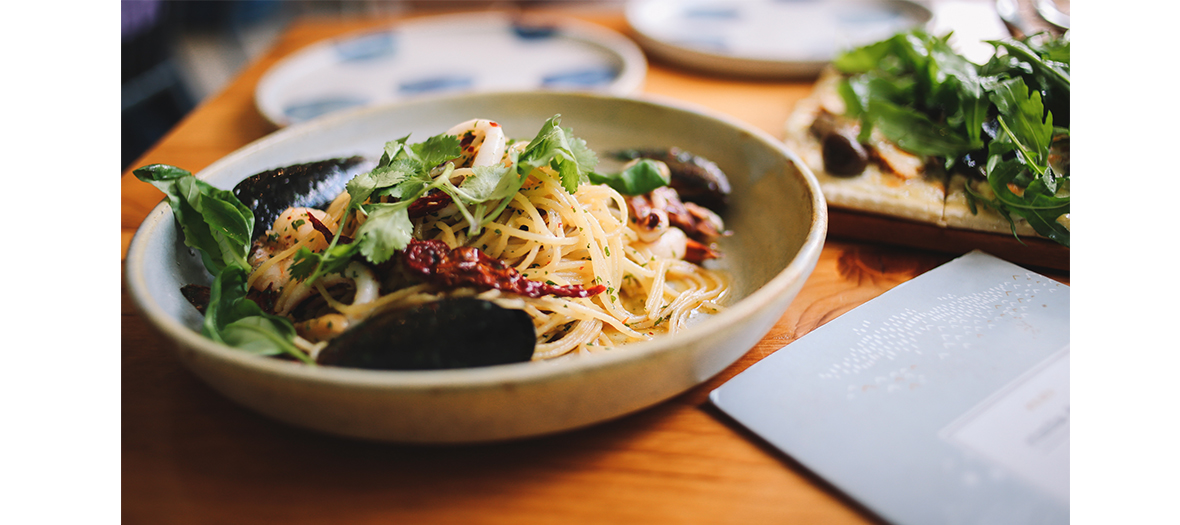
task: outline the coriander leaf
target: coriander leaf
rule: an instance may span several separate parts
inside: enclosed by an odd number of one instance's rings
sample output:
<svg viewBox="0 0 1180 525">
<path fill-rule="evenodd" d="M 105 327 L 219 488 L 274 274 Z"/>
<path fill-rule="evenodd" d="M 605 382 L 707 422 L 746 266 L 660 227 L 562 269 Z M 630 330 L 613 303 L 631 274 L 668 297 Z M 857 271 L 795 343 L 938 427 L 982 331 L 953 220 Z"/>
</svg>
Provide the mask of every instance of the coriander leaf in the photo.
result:
<svg viewBox="0 0 1180 525">
<path fill-rule="evenodd" d="M 346 188 L 350 195 L 352 206 L 357 207 L 363 204 L 374 194 L 391 196 L 400 200 L 412 197 L 416 198 L 431 181 L 430 172 L 434 167 L 459 156 L 462 152 L 457 137 L 441 134 L 429 138 L 422 143 L 406 145 L 409 136 L 386 143 L 384 153 L 376 168 L 365 174 L 359 175 L 349 182 Z"/>
<path fill-rule="evenodd" d="M 556 115 L 548 120 L 520 156 L 517 162 L 517 170 L 522 182 L 536 168 L 548 165 L 559 173 L 562 185 L 570 193 L 576 192 L 577 187 L 597 164 L 597 157 L 586 145 L 584 140 L 574 137 L 571 130 L 560 128 L 560 115 Z"/>
<path fill-rule="evenodd" d="M 421 143 L 410 145 L 410 149 L 414 154 L 415 158 L 426 171 L 447 161 L 460 157 L 462 152 L 459 138 L 452 135 L 442 134 L 430 137 Z"/>
<path fill-rule="evenodd" d="M 462 181 L 457 188 L 456 196 L 466 203 L 473 204 L 485 202 L 498 199 L 509 198 L 519 190 L 512 179 L 516 179 L 510 165 L 497 164 L 490 166 L 481 166 L 472 168 L 473 174 Z"/>
<path fill-rule="evenodd" d="M 410 136 L 411 135 L 407 135 L 402 138 L 386 142 L 383 149 L 383 154 L 377 165 L 380 166 L 385 166 L 389 164 L 391 160 L 397 157 L 404 147 Z"/>
<path fill-rule="evenodd" d="M 355 242 L 350 244 L 332 245 L 321 253 L 313 252 L 304 246 L 299 249 L 293 257 L 293 261 L 288 271 L 293 279 L 313 282 L 323 275 L 329 275 L 335 273 L 340 273 L 350 264 L 353 257 L 358 251 L 358 246 Z"/>
<path fill-rule="evenodd" d="M 504 173 L 493 191 L 487 195 L 490 199 L 499 199 L 499 203 L 492 211 L 488 212 L 483 202 L 477 205 L 475 212 L 468 212 L 465 206 L 460 206 L 461 211 L 470 224 L 469 235 L 473 236 L 478 234 L 482 226 L 501 214 L 512 200 L 512 196 L 519 192 L 528 174 L 520 171 L 518 161 L 520 153 L 515 150 L 509 150 L 509 166 L 517 166 L 517 171 Z M 478 175 L 483 170 L 475 170 L 478 176 L 492 178 L 497 171 L 489 170 Z M 481 186 L 486 186 L 488 181 L 472 183 Z"/>
<path fill-rule="evenodd" d="M 589 173 L 590 183 L 607 185 L 624 195 L 643 195 L 655 189 L 669 184 L 671 180 L 660 171 L 656 162 L 649 159 L 642 159 L 616 174 L 604 175 L 593 172 Z"/>
<path fill-rule="evenodd" d="M 151 184 L 164 192 L 184 235 L 184 244 L 198 250 L 207 269 L 216 276 L 226 266 L 236 265 L 249 268 L 246 258 L 250 245 L 254 219 L 252 211 L 247 207 L 230 191 L 220 190 L 205 182 L 197 179 L 188 171 L 172 166 L 157 164 L 134 169 L 133 173 L 140 180 Z"/>
<path fill-rule="evenodd" d="M 377 167 L 367 173 L 357 175 L 345 185 L 350 197 L 350 203 L 358 206 L 368 200 L 372 194 L 381 188 L 385 188 L 399 184 L 414 177 L 414 171 L 404 169 L 400 166 L 391 166 L 387 165 Z"/>
<path fill-rule="evenodd" d="M 398 250 L 405 248 L 412 236 L 413 226 L 407 211 L 409 200 L 390 204 L 369 204 L 362 206 L 368 216 L 365 221 L 357 230 L 355 243 L 361 253 L 371 262 L 378 264 L 385 262 Z"/>
<path fill-rule="evenodd" d="M 394 252 L 406 247 L 413 229 L 407 211 L 409 205 L 427 191 L 434 181 L 431 177 L 433 168 L 461 156 L 460 139 L 446 134 L 431 136 L 422 143 L 407 144 L 410 135 L 386 143 L 383 155 L 376 168 L 351 180 L 346 187 L 351 199 L 350 212 L 361 210 L 368 214 L 366 222 L 359 227 L 353 245 L 337 246 L 334 239 L 332 246 L 322 254 L 298 253 L 292 274 L 314 280 L 324 275 L 341 271 L 358 251 L 372 263 L 380 263 L 389 259 Z M 398 202 L 388 204 L 365 204 L 375 196 L 387 196 Z M 446 177 L 454 167 L 449 167 L 440 178 Z"/>
</svg>

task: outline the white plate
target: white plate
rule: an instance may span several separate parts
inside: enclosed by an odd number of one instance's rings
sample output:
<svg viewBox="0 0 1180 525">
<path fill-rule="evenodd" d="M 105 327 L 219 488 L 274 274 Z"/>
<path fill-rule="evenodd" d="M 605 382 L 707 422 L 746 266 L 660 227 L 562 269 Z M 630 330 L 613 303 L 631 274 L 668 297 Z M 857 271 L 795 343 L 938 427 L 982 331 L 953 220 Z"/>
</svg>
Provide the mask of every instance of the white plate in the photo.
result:
<svg viewBox="0 0 1180 525">
<path fill-rule="evenodd" d="M 633 0 L 626 6 L 626 16 L 640 44 L 654 56 L 683 66 L 715 73 L 762 77 L 795 77 L 815 75 L 841 51 L 880 40 L 901 30 L 923 25 L 931 19 L 931 12 L 923 6 L 904 0 L 852 0 L 830 1 L 806 0 Z"/>
<path fill-rule="evenodd" d="M 279 62 L 266 73 L 256 88 L 255 102 L 262 115 L 279 127 L 301 122 L 342 109 L 379 104 L 422 95 L 455 92 L 535 89 L 589 91 L 625 96 L 641 89 L 647 67 L 643 53 L 632 41 L 607 28 L 574 20 L 549 17 L 519 17 L 496 12 L 420 17 L 386 29 L 358 33 L 309 46 Z"/>
<path fill-rule="evenodd" d="M 419 98 L 394 104 L 350 110 L 280 130 L 241 149 L 196 174 L 214 186 L 227 189 L 251 174 L 281 166 L 351 154 L 377 155 L 386 141 L 408 135 L 419 141 L 475 116 L 497 120 L 511 137 L 531 137 L 552 114 L 562 114 L 562 123 L 600 154 L 625 148 L 678 146 L 716 162 L 728 175 L 733 191 L 724 218 L 733 235 L 722 239 L 718 269 L 731 273 L 727 308 L 674 335 L 626 345 L 614 351 L 563 359 L 464 369 L 416 371 L 384 371 L 306 366 L 295 362 L 254 355 L 219 344 L 199 334 L 203 318 L 178 291 L 186 284 L 208 284 L 209 278 L 198 256 L 184 246 L 170 208 L 163 202 L 150 213 L 133 238 L 126 260 L 128 290 L 145 318 L 178 348 L 178 358 L 192 371 L 230 399 L 275 419 L 324 432 L 368 439 L 407 442 L 466 442 L 499 440 L 552 433 L 604 421 L 659 403 L 709 379 L 744 355 L 779 320 L 816 265 L 826 235 L 827 211 L 814 176 L 780 141 L 762 131 L 724 116 L 682 105 L 588 93 L 529 92 L 525 93 L 475 93 Z"/>
</svg>

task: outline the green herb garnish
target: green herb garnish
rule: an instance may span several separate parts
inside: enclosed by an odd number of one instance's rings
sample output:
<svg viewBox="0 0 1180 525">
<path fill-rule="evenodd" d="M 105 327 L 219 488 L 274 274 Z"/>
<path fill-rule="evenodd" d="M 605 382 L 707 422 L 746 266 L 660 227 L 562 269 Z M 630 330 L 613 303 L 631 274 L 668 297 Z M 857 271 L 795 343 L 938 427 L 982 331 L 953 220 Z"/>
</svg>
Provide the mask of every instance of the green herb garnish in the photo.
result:
<svg viewBox="0 0 1180 525">
<path fill-rule="evenodd" d="M 913 154 L 941 159 L 947 168 L 975 165 L 982 168 L 989 190 L 986 195 L 968 188 L 969 205 L 985 204 L 1009 220 L 1015 236 L 1014 216 L 1024 217 L 1038 233 L 1069 247 L 1069 231 L 1057 219 L 1069 211 L 1069 169 L 1054 166 L 1049 159 L 1055 137 L 1068 138 L 1070 75 L 1069 39 L 1042 39 L 1042 34 L 1019 40 L 988 41 L 997 51 L 987 63 L 978 66 L 955 52 L 948 43 L 949 36 L 935 37 L 917 29 L 843 54 L 833 63 L 846 77 L 839 88 L 849 116 L 860 120 L 862 141 L 875 129 L 901 148 Z"/>
</svg>

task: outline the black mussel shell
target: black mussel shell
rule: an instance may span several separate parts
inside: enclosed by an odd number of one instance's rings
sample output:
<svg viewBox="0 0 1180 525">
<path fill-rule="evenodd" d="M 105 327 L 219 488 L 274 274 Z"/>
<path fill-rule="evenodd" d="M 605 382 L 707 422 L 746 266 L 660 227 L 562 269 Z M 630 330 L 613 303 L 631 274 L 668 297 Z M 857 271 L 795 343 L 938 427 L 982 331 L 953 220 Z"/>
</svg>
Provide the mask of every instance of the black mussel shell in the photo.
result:
<svg viewBox="0 0 1180 525">
<path fill-rule="evenodd" d="M 671 175 L 670 186 L 676 190 L 681 200 L 698 204 L 717 212 L 725 211 L 731 190 L 727 176 L 715 163 L 705 158 L 674 147 L 663 149 L 633 149 L 618 151 L 612 155 L 621 160 L 632 160 L 638 158 L 644 158 L 661 161 L 668 165 Z"/>
<path fill-rule="evenodd" d="M 527 361 L 531 359 L 536 342 L 535 330 L 530 316 L 521 310 L 503 308 L 490 302 L 471 298 L 449 298 L 412 308 L 379 313 L 333 339 L 318 355 L 317 363 L 330 366 L 386 370 L 416 370 L 476 367 Z"/>
<path fill-rule="evenodd" d="M 370 170 L 373 163 L 360 156 L 347 158 L 330 159 L 278 168 L 253 175 L 235 186 L 233 192 L 254 214 L 254 226 L 253 235 L 255 239 L 268 230 L 283 211 L 290 207 L 300 207 L 323 208 L 343 191 L 348 181 L 357 174 Z"/>
</svg>

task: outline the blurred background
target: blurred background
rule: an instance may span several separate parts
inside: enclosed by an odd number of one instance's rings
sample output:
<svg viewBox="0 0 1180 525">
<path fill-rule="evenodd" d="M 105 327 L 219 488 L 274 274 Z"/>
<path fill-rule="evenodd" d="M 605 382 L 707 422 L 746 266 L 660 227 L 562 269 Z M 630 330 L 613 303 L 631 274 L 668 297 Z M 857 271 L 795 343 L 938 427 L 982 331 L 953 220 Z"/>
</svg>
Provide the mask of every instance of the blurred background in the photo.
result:
<svg viewBox="0 0 1180 525">
<path fill-rule="evenodd" d="M 441 14 L 445 12 L 483 10 L 510 11 L 535 8 L 623 10 L 625 0 L 186 0 L 121 0 L 121 171 L 125 171 L 204 99 L 221 91 L 243 68 L 268 52 L 292 22 L 307 18 L 394 18 L 411 14 Z M 928 5 L 944 23 L 940 26 L 966 36 L 990 55 L 991 47 L 979 42 L 1001 33 L 1027 34 L 1050 27 L 1035 13 L 1034 5 L 1051 1 L 1068 14 L 1069 0 L 951 0 L 916 0 L 918 4 Z"/>
<path fill-rule="evenodd" d="M 605 7 L 622 4 L 622 0 L 332 0 L 188 0 L 121 0 L 121 113 L 122 132 L 121 171 L 153 145 L 203 99 L 218 92 L 246 64 L 269 49 L 274 40 L 291 21 L 301 17 L 383 17 L 418 11 L 447 11 L 481 9 L 516 9 L 539 4 L 581 6 L 589 4 Z"/>
</svg>

